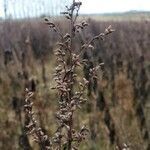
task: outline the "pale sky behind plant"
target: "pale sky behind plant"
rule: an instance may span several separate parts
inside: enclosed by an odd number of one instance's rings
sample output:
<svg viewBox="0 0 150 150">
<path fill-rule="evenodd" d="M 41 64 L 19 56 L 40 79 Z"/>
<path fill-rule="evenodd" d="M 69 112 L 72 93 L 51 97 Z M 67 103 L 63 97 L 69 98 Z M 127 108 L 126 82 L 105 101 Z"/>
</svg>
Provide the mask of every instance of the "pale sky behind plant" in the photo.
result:
<svg viewBox="0 0 150 150">
<path fill-rule="evenodd" d="M 83 0 L 83 5 L 81 9 L 81 12 L 86 13 L 104 13 L 119 12 L 123 12 L 133 10 L 139 10 L 150 11 L 150 0 Z"/>
<path fill-rule="evenodd" d="M 86 14 L 101 13 L 105 13 L 124 12 L 133 10 L 142 11 L 150 11 L 150 0 L 81 0 L 83 4 L 81 8 L 80 13 Z M 40 15 L 50 13 L 50 9 L 53 8 L 53 13 L 57 11 L 59 12 L 58 8 L 62 10 L 67 3 L 72 0 L 6 0 L 7 1 L 8 1 L 8 10 L 7 14 L 13 16 L 14 14 L 19 16 L 19 14 L 24 13 L 21 11 L 27 12 L 31 17 L 32 15 L 34 16 L 36 12 L 39 16 Z M 4 0 L 0 0 L 0 17 L 4 17 Z M 36 11 L 38 10 L 39 11 L 38 14 Z M 59 4 L 60 6 L 62 8 L 59 8 Z"/>
</svg>

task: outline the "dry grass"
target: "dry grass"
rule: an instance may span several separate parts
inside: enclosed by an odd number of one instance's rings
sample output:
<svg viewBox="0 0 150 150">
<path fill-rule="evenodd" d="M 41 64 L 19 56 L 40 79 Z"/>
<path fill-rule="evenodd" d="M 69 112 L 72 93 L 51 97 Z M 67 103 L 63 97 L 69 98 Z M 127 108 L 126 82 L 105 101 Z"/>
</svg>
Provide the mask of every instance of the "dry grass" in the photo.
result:
<svg viewBox="0 0 150 150">
<path fill-rule="evenodd" d="M 97 42 L 94 46 L 96 47 L 92 61 L 97 61 L 101 59 L 105 64 L 103 82 L 98 85 L 98 92 L 101 94 L 97 95 L 83 107 L 85 108 L 75 116 L 76 122 L 75 126 L 78 128 L 81 124 L 86 123 L 90 128 L 91 134 L 88 139 L 81 145 L 80 149 L 98 150 L 100 149 L 109 150 L 114 149 L 116 145 L 120 144 L 120 148 L 125 143 L 129 145 L 131 150 L 148 150 L 149 134 L 149 120 L 149 97 L 148 93 L 150 85 L 149 75 L 149 60 L 150 56 L 149 49 L 150 44 L 149 38 L 150 36 L 149 25 L 146 21 L 136 22 L 121 21 L 119 22 L 112 22 L 108 21 L 104 22 L 100 22 L 89 19 L 88 22 L 90 25 L 85 31 L 86 38 L 89 38 L 102 31 L 110 24 L 115 27 L 116 31 L 111 37 L 102 42 Z M 19 114 L 20 101 L 24 98 L 24 87 L 27 81 L 34 79 L 36 87 L 35 104 L 34 108 L 37 115 L 37 119 L 44 130 L 51 136 L 56 129 L 54 118 L 54 113 L 56 110 L 56 101 L 57 96 L 56 92 L 49 90 L 53 83 L 52 78 L 53 69 L 56 64 L 52 51 L 54 50 L 57 37 L 54 33 L 50 33 L 45 25 L 38 21 L 8 22 L 0 23 L 0 33 L 2 38 L 0 40 L 0 120 L 1 124 L 0 125 L 1 130 L 0 139 L 0 149 L 20 149 L 24 145 L 18 144 L 22 134 L 23 135 L 21 122 Z M 8 49 L 9 48 L 13 51 L 12 60 L 8 60 L 7 64 L 4 64 L 4 50 Z M 56 24 L 60 25 L 64 33 L 67 29 L 66 22 L 56 22 Z M 22 66 L 21 55 L 22 51 L 26 53 L 25 68 Z M 96 99 L 96 112 L 93 112 L 91 106 Z M 78 49 L 78 41 L 82 42 L 83 38 L 78 38 L 76 41 L 76 46 Z M 18 97 L 17 104 L 13 104 L 13 97 Z M 24 79 L 24 72 L 28 72 L 28 78 Z M 30 140 L 30 143 L 34 148 L 35 144 Z M 114 142 L 110 142 L 112 137 L 115 139 Z M 43 66 L 45 68 L 45 72 L 43 75 Z M 41 63 L 43 59 L 44 57 L 44 63 Z M 107 122 L 107 116 L 110 123 Z M 23 116 L 21 108 L 21 115 Z"/>
</svg>

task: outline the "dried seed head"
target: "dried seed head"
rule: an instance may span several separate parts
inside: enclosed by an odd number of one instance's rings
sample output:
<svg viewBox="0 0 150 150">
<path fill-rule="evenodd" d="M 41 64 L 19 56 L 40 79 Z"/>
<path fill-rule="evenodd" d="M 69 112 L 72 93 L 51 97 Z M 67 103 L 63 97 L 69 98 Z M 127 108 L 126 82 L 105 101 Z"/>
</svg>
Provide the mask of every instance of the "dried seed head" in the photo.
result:
<svg viewBox="0 0 150 150">
<path fill-rule="evenodd" d="M 84 21 L 82 23 L 83 28 L 84 27 L 88 26 L 88 23 Z"/>
<path fill-rule="evenodd" d="M 84 83 L 86 86 L 89 82 L 86 78 L 83 78 Z"/>
<path fill-rule="evenodd" d="M 89 48 L 93 50 L 94 50 L 94 46 L 90 44 L 88 47 Z"/>
<path fill-rule="evenodd" d="M 111 25 L 109 25 L 105 30 L 105 35 L 109 34 L 115 31 L 114 28 L 113 30 Z"/>
<path fill-rule="evenodd" d="M 70 20 L 71 19 L 70 15 L 65 15 L 66 19 Z"/>
<path fill-rule="evenodd" d="M 47 23 L 49 20 L 46 16 L 44 19 Z"/>
<path fill-rule="evenodd" d="M 66 39 L 70 38 L 70 34 L 66 33 L 66 35 L 62 38 Z"/>
</svg>

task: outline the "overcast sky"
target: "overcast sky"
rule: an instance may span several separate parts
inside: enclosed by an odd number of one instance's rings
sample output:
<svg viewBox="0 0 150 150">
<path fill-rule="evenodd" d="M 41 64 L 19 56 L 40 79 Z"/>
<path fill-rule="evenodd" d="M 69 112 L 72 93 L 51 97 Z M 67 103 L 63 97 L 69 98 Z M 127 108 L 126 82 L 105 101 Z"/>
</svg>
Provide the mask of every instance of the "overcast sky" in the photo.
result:
<svg viewBox="0 0 150 150">
<path fill-rule="evenodd" d="M 150 11 L 150 0 L 81 0 L 83 4 L 81 8 L 80 13 L 88 14 L 95 13 L 104 13 L 119 12 L 123 12 L 133 10 L 139 10 Z M 39 15 L 42 14 L 49 12 L 50 8 L 53 8 L 53 11 L 57 12 L 59 5 L 61 6 L 61 10 L 67 2 L 68 1 L 73 1 L 71 0 L 7 0 L 9 5 L 8 10 L 8 15 L 14 15 L 15 12 L 16 16 L 24 12 L 28 13 L 28 15 L 33 15 L 38 12 Z M 0 17 L 4 17 L 4 9 L 3 4 L 4 6 L 4 0 L 0 0 Z M 53 1 L 53 3 L 50 2 Z"/>
<path fill-rule="evenodd" d="M 133 10 L 143 10 L 150 11 L 150 0 L 83 0 L 83 5 L 81 9 L 81 12 L 86 13 L 99 13 L 116 12 L 123 12 Z"/>
</svg>

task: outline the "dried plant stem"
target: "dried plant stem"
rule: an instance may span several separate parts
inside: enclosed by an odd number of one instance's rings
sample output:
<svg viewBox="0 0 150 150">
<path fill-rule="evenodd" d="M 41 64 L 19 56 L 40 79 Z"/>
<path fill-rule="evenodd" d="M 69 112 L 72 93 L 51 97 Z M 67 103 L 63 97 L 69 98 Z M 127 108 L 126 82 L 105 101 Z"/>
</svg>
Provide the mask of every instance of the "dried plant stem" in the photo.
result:
<svg viewBox="0 0 150 150">
<path fill-rule="evenodd" d="M 104 36 L 114 31 L 109 27 L 105 33 L 99 35 L 92 38 L 87 44 L 81 45 L 80 52 L 76 51 L 74 47 L 74 38 L 77 34 L 78 30 L 83 30 L 87 25 L 86 21 L 79 24 L 75 24 L 78 16 L 78 12 L 82 4 L 81 2 L 77 2 L 74 0 L 70 7 L 65 7 L 68 9 L 63 13 L 70 23 L 70 29 L 68 34 L 67 32 L 64 36 L 59 29 L 54 23 L 50 22 L 48 18 L 45 18 L 45 21 L 49 28 L 53 30 L 58 36 L 60 41 L 56 50 L 55 49 L 56 63 L 57 63 L 55 68 L 54 79 L 57 85 L 52 89 L 56 89 L 59 95 L 58 100 L 58 110 L 56 113 L 56 118 L 58 122 L 58 127 L 56 131 L 52 141 L 52 146 L 51 143 L 50 138 L 41 131 L 39 131 L 38 127 L 33 117 L 32 112 L 32 104 L 30 100 L 32 93 L 29 92 L 25 101 L 26 105 L 25 109 L 26 117 L 28 120 L 27 126 L 28 128 L 39 143 L 39 145 L 46 149 L 51 149 L 53 148 L 57 150 L 65 149 L 70 150 L 78 150 L 79 145 L 85 138 L 85 137 L 89 131 L 84 124 L 79 131 L 75 130 L 74 127 L 75 122 L 74 119 L 74 114 L 77 109 L 88 100 L 84 98 L 84 95 L 86 88 L 89 83 L 83 76 L 79 76 L 76 72 L 77 68 L 84 65 L 83 61 L 81 53 L 82 55 L 83 50 L 86 50 L 91 47 L 94 48 L 91 44 L 96 40 L 105 38 Z M 100 65 L 91 69 L 89 73 L 93 79 L 96 75 L 96 71 L 99 69 Z"/>
</svg>

